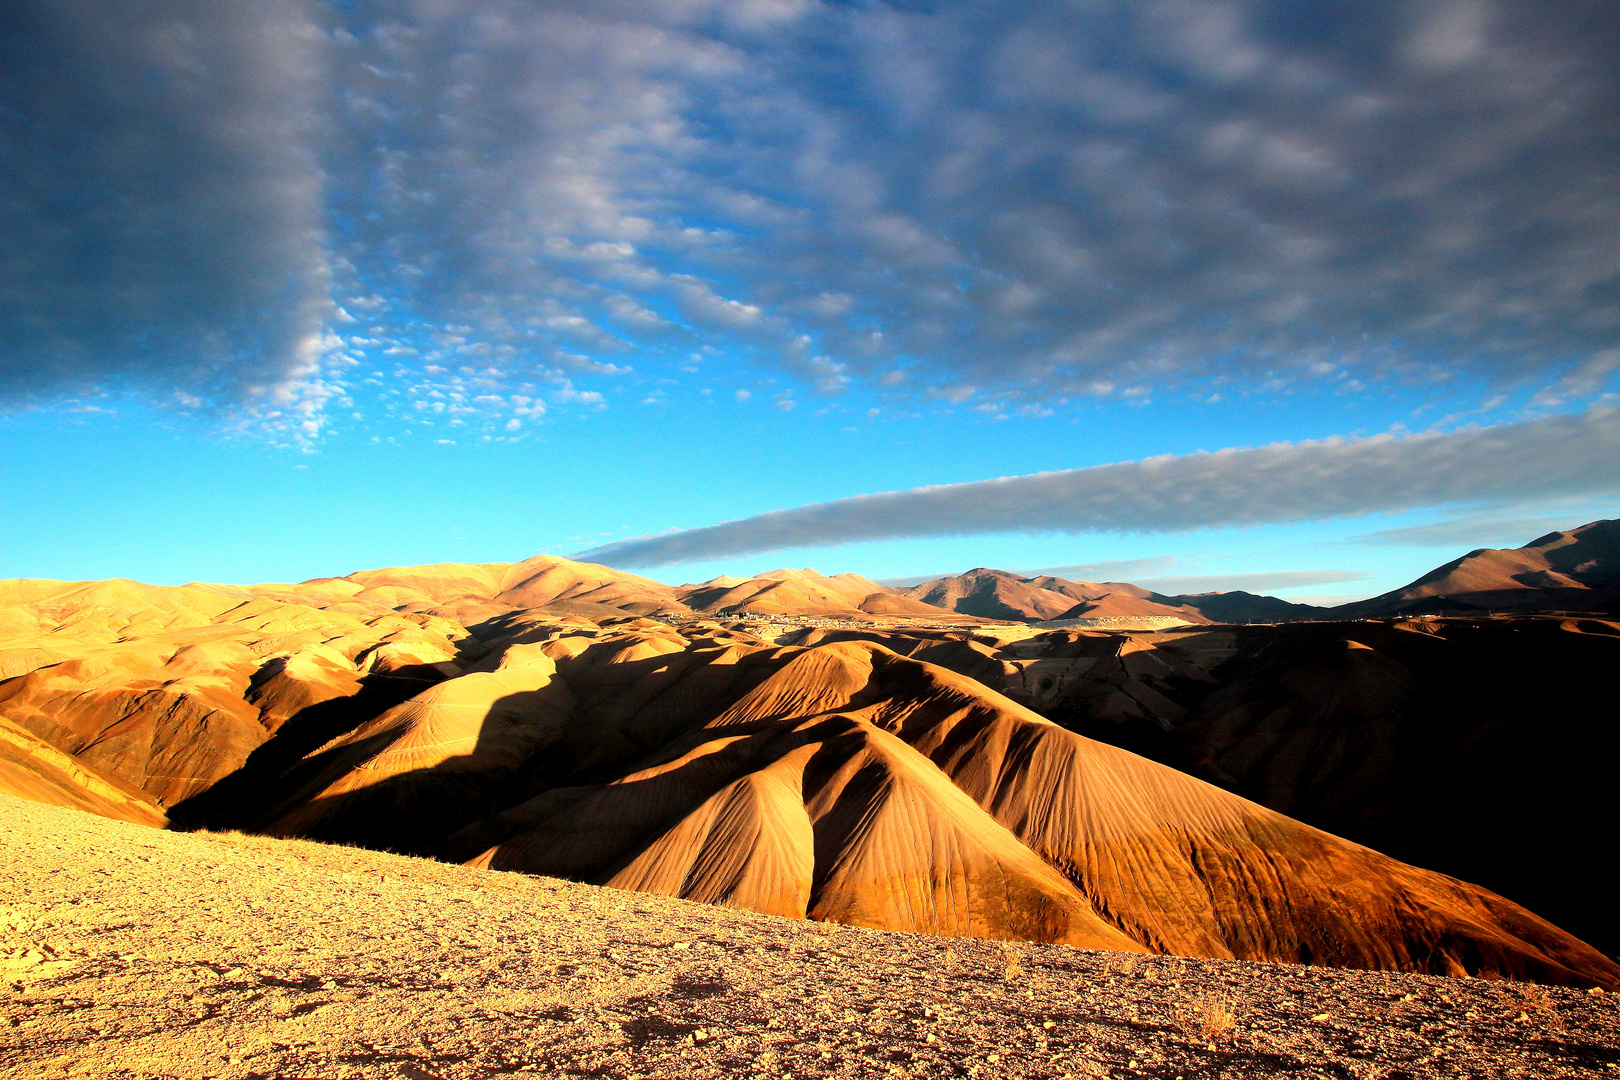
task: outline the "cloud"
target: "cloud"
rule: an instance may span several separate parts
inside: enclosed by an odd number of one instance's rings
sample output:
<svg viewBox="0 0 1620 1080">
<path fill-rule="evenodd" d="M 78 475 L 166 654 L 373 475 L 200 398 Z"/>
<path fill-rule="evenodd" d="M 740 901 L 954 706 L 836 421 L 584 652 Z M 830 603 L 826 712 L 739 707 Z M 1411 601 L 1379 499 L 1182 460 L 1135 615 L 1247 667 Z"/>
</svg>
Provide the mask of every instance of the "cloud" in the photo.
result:
<svg viewBox="0 0 1620 1080">
<path fill-rule="evenodd" d="M 324 39 L 309 6 L 297 0 L 233 3 L 167 0 L 129 4 L 98 0 L 8 4 L 0 26 L 0 170 L 6 178 L 0 204 L 0 395 L 34 400 L 146 382 L 177 390 L 180 402 L 256 400 L 274 410 L 276 391 L 317 374 L 328 307 L 323 183 L 315 144 L 319 99 L 325 92 Z M 279 404 L 297 407 L 290 393 Z"/>
<path fill-rule="evenodd" d="M 1069 580 L 1092 581 L 1123 581 L 1129 575 L 1166 569 L 1176 564 L 1177 560 L 1171 555 L 1142 558 L 1050 567 L 1025 572 L 1029 576 L 1052 576 Z"/>
<path fill-rule="evenodd" d="M 1369 574 L 1351 571 L 1322 570 L 1318 571 L 1293 571 L 1155 578 L 1139 580 L 1133 583 L 1149 590 L 1167 595 L 1176 595 L 1212 592 L 1242 591 L 1262 593 L 1316 585 L 1336 584 L 1366 579 Z"/>
<path fill-rule="evenodd" d="M 580 356 L 595 364 L 675 367 L 698 346 L 732 349 L 830 394 L 861 378 L 906 394 L 1034 402 L 1214 379 L 1265 385 L 1315 379 L 1352 387 L 1382 374 L 1536 382 L 1566 400 L 1614 386 L 1620 317 L 1620 25 L 1608 0 L 1372 0 L 1301 5 L 1280 0 L 1153 0 L 1123 3 L 760 4 L 755 0 L 436 0 L 317 5 L 316 0 L 74 0 L 6 9 L 0 149 L 9 188 L 0 209 L 0 379 L 14 398 L 138 380 L 222 399 L 310 376 L 324 319 L 380 341 L 407 324 L 455 332 L 465 345 L 504 346 L 483 367 L 511 385 Z"/>
<path fill-rule="evenodd" d="M 1613 372 L 1589 361 L 1620 332 L 1620 158 L 1610 138 L 1619 108 L 1620 28 L 1598 0 L 1549 7 L 1522 0 L 1387 0 L 1302 7 L 1282 0 L 1165 0 L 1141 4 L 782 5 L 767 19 L 744 3 L 628 2 L 605 5 L 487 2 L 387 6 L 352 34 L 347 128 L 358 153 L 389 164 L 383 184 L 345 187 L 359 229 L 352 256 L 365 278 L 389 280 L 418 310 L 544 343 L 551 331 L 525 321 L 537 295 L 638 348 L 699 337 L 777 358 L 811 385 L 911 370 L 914 390 L 958 403 L 974 392 L 1037 399 L 1218 377 L 1360 380 L 1388 372 L 1509 379 L 1573 372 L 1578 389 Z M 616 311 L 657 312 L 662 339 Z"/>
<path fill-rule="evenodd" d="M 1366 544 L 1435 547 L 1479 547 L 1493 542 L 1522 546 L 1551 531 L 1570 529 L 1586 523 L 1586 519 L 1575 520 L 1567 516 L 1520 516 L 1478 515 L 1421 525 L 1375 531 L 1356 538 L 1358 542 Z"/>
<path fill-rule="evenodd" d="M 861 496 L 767 513 L 718 525 L 601 546 L 573 557 L 620 566 L 653 566 L 781 549 L 895 538 L 1017 532 L 1185 531 L 1197 528 L 1320 519 L 1421 507 L 1620 491 L 1620 409 L 1596 408 L 1585 413 L 1456 432 L 1312 441 L 1150 458 L 1142 461 Z"/>
</svg>

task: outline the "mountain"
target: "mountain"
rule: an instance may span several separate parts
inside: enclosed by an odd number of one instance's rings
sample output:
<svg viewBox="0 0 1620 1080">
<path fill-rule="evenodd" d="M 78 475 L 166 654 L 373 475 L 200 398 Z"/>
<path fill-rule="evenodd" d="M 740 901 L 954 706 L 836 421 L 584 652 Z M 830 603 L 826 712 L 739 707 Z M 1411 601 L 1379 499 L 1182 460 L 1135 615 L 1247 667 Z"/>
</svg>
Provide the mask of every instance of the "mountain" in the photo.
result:
<svg viewBox="0 0 1620 1080">
<path fill-rule="evenodd" d="M 1551 532 L 1518 549 L 1478 549 L 1439 567 L 1401 589 L 1333 610 L 1339 616 L 1553 610 L 1608 611 L 1620 604 L 1620 520 L 1599 520 L 1566 532 Z"/>
<path fill-rule="evenodd" d="M 902 590 L 902 595 L 952 611 L 989 618 L 1038 622 L 1068 619 L 1127 618 L 1171 618 L 1191 625 L 1218 622 L 1278 622 L 1321 617 L 1323 609 L 1244 592 L 1162 595 L 1128 583 L 1099 583 L 1070 581 L 1052 576 L 1021 577 L 1006 571 L 978 568 L 956 576 L 941 578 Z"/>
<path fill-rule="evenodd" d="M 1072 582 L 1053 577 L 1024 578 L 1005 571 L 979 568 L 957 576 L 938 579 L 903 590 L 901 595 L 942 609 L 985 618 L 1042 621 L 1072 618 L 1128 617 L 1171 617 L 1194 623 L 1208 622 L 1198 611 L 1162 603 L 1152 594 L 1130 585 Z"/>
<path fill-rule="evenodd" d="M 257 831 L 438 855 L 479 866 L 572 878 L 780 914 L 916 932 L 1053 941 L 1096 947 L 1458 973 L 1467 970 L 1567 981 L 1620 978 L 1599 955 L 1504 899 L 1325 834 L 1174 770 L 1065 730 L 968 677 L 863 640 L 796 648 L 651 624 L 598 629 L 536 625 L 499 644 L 467 674 L 440 684 L 314 752 L 270 786 L 269 811 L 237 823 Z"/>
<path fill-rule="evenodd" d="M 1599 520 L 1570 531 L 1550 533 L 1519 549 L 1478 549 L 1441 566 L 1403 588 L 1370 599 L 1327 609 L 1244 592 L 1164 595 L 1125 583 L 1074 582 L 1050 576 L 1023 577 L 1004 571 L 981 568 L 901 590 L 902 595 L 951 611 L 988 618 L 1027 621 L 1112 617 L 1172 617 L 1188 623 L 1276 623 L 1305 620 L 1492 611 L 1523 612 L 1563 610 L 1606 611 L 1620 609 L 1620 520 Z"/>
<path fill-rule="evenodd" d="M 509 611 L 542 608 L 563 613 L 606 616 L 624 614 L 687 613 L 674 589 L 661 583 L 602 566 L 539 554 L 519 563 L 423 565 L 358 572 L 339 579 L 317 579 L 304 585 L 328 584 L 334 587 L 355 587 L 355 598 L 380 602 L 394 609 L 430 611 L 471 623 Z"/>
<path fill-rule="evenodd" d="M 800 570 L 780 569 L 749 578 L 719 577 L 700 584 L 679 586 L 675 591 L 683 603 L 694 611 L 707 614 L 759 614 L 843 618 L 861 621 L 873 616 L 930 617 L 949 618 L 952 612 L 916 600 L 854 574 L 824 575 L 810 568 Z"/>
</svg>

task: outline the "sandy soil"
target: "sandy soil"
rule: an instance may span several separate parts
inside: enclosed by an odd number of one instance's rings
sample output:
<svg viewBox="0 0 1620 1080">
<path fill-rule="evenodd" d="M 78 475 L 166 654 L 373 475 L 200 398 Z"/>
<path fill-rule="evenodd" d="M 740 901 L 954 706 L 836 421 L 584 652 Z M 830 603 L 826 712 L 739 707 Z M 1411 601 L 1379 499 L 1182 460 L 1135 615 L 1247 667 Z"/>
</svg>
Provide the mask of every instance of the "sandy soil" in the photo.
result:
<svg viewBox="0 0 1620 1080">
<path fill-rule="evenodd" d="M 1620 1008 L 1614 995 L 1473 980 L 1156 957 L 887 933 L 794 921 L 553 880 L 484 871 L 344 847 L 245 836 L 168 833 L 0 795 L 0 1077 L 351 1078 L 457 1079 L 529 1075 L 647 1077 L 773 1076 L 1285 1077 L 1395 1080 L 1410 1077 L 1620 1077 Z"/>
</svg>

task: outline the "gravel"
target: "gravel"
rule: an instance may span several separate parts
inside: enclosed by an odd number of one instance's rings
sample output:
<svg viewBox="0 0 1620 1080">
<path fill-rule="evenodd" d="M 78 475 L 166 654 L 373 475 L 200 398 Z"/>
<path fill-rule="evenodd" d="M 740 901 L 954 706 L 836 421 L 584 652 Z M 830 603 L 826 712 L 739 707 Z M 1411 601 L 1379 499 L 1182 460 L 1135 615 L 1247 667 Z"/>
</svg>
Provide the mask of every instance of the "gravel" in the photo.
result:
<svg viewBox="0 0 1620 1080">
<path fill-rule="evenodd" d="M 454 1080 L 538 1075 L 608 1077 L 1087 1077 L 1223 1078 L 1620 1077 L 1620 1012 L 1615 995 L 1501 982 L 1128 954 L 891 933 L 791 920 L 551 879 L 480 870 L 353 848 L 242 835 L 164 832 L 0 795 L 0 1077 Z"/>
</svg>

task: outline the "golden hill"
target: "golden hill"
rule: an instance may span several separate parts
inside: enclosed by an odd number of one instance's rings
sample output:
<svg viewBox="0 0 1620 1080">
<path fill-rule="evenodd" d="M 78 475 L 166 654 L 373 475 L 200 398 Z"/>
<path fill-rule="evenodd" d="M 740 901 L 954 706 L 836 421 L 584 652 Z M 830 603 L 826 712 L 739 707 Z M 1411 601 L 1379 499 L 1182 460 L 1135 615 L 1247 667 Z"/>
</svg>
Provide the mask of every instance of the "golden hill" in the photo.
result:
<svg viewBox="0 0 1620 1080">
<path fill-rule="evenodd" d="M 292 585 L 151 587 L 130 583 L 4 583 L 0 656 L 14 673 L 0 684 L 0 790 L 145 824 L 163 819 L 362 844 L 771 912 L 875 928 L 1205 956 L 1620 986 L 1620 967 L 1580 940 L 1490 891 L 1398 861 L 1052 721 L 1080 708 L 1096 723 L 1187 722 L 1220 663 L 1244 651 L 1234 628 L 1194 628 L 1174 635 L 929 629 L 814 629 L 783 646 L 734 623 L 688 617 L 677 625 L 619 613 L 623 604 L 680 612 L 646 580 L 542 557 L 525 563 L 402 568 Z M 822 605 L 870 599 L 870 581 L 803 571 L 706 585 L 762 604 L 782 589 Z"/>
</svg>

